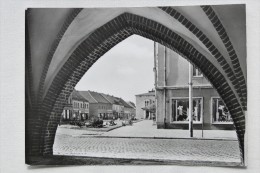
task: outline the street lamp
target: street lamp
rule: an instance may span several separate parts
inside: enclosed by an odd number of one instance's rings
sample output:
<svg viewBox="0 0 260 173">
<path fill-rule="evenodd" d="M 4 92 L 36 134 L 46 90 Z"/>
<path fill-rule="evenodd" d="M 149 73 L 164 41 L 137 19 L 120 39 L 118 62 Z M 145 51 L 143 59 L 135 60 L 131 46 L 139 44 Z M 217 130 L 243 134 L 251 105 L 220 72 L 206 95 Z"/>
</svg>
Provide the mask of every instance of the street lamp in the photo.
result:
<svg viewBox="0 0 260 173">
<path fill-rule="evenodd" d="M 190 62 L 189 65 L 189 83 L 188 81 L 189 89 L 189 113 L 188 111 L 189 115 L 189 127 L 190 137 L 193 137 L 193 114 L 192 116 L 193 110 L 193 91 L 192 84 L 193 86 L 192 79 L 193 72 L 192 70 L 192 66 Z"/>
</svg>

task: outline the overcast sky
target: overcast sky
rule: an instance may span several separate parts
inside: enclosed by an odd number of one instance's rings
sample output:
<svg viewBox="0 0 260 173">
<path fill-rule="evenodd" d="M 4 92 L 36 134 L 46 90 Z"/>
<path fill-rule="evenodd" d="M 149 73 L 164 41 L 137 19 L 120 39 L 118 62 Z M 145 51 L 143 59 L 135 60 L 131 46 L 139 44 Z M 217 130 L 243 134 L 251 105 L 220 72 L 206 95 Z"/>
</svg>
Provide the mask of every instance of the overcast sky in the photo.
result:
<svg viewBox="0 0 260 173">
<path fill-rule="evenodd" d="M 135 95 L 147 92 L 153 88 L 154 88 L 154 75 L 153 70 L 154 62 L 153 58 L 154 54 L 153 47 L 153 41 L 147 39 L 136 35 L 133 35 L 120 43 L 113 48 L 104 55 L 89 69 L 76 86 L 76 90 L 88 90 L 95 91 L 120 97 L 127 101 L 133 101 L 135 104 Z"/>
</svg>

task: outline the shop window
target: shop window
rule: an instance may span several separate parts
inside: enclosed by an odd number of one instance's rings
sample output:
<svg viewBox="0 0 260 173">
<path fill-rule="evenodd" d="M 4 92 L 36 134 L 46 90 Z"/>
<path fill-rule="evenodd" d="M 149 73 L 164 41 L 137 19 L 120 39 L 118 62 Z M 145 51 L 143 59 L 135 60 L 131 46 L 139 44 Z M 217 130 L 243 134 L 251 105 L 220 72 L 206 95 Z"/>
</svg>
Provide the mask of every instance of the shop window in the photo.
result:
<svg viewBox="0 0 260 173">
<path fill-rule="evenodd" d="M 187 122 L 188 124 L 189 119 L 188 115 L 189 109 L 189 102 L 188 98 L 173 98 L 171 101 L 171 109 L 172 107 L 171 114 L 171 121 L 174 122 Z M 202 122 L 202 110 L 203 105 L 202 98 L 193 98 L 193 122 Z"/>
<path fill-rule="evenodd" d="M 193 65 L 193 77 L 202 77 L 202 74 L 200 70 L 198 69 Z"/>
<path fill-rule="evenodd" d="M 212 98 L 212 117 L 213 123 L 223 123 L 232 122 L 232 120 L 231 116 L 222 99 L 218 98 Z"/>
</svg>

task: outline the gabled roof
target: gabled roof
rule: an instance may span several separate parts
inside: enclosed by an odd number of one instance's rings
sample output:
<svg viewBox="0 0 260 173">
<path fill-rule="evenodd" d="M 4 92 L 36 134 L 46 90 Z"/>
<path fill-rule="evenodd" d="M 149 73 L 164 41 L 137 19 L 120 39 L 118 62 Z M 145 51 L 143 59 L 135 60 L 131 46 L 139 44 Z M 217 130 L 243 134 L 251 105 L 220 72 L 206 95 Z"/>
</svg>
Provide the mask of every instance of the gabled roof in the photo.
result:
<svg viewBox="0 0 260 173">
<path fill-rule="evenodd" d="M 112 104 L 115 104 L 115 98 L 114 97 L 107 94 L 105 94 L 101 93 L 102 96 Z"/>
<path fill-rule="evenodd" d="M 83 97 L 79 92 L 80 91 L 74 90 L 73 91 L 71 95 L 72 95 L 72 100 L 76 100 L 80 101 L 89 102 L 87 98 Z"/>
<path fill-rule="evenodd" d="M 120 101 L 123 106 L 127 108 L 132 108 L 132 106 L 131 106 L 126 102 L 122 99 L 120 97 Z"/>
<path fill-rule="evenodd" d="M 127 102 L 127 103 L 134 108 L 136 108 L 134 103 L 130 101 Z"/>
<path fill-rule="evenodd" d="M 135 106 L 133 106 L 130 104 L 129 104 L 121 98 L 120 98 L 106 94 L 96 92 L 92 91 L 79 91 L 80 94 L 90 102 L 88 103 L 107 103 L 121 105 L 125 107 L 132 108 L 134 107 L 135 109 Z"/>
<path fill-rule="evenodd" d="M 88 92 L 90 91 L 79 91 L 80 94 L 90 102 L 88 103 L 98 103 L 96 99 L 95 101 L 95 98 Z"/>
<path fill-rule="evenodd" d="M 91 91 L 88 91 L 90 94 L 94 99 L 95 100 L 99 103 L 111 103 L 106 99 L 99 93 Z"/>
<path fill-rule="evenodd" d="M 111 103 L 114 104 L 118 104 L 119 105 L 123 103 L 120 102 L 120 98 L 106 94 L 102 94 L 104 93 L 100 94 L 105 98 Z"/>
</svg>

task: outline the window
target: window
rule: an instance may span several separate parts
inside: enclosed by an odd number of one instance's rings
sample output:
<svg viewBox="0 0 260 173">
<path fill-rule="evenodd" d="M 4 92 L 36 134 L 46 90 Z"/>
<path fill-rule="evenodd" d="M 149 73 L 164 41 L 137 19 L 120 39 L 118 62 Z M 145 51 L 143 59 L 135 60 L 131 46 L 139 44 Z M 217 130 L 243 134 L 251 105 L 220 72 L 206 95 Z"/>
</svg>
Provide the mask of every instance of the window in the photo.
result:
<svg viewBox="0 0 260 173">
<path fill-rule="evenodd" d="M 232 122 L 232 120 L 231 116 L 222 99 L 218 98 L 212 98 L 212 117 L 213 123 L 221 123 Z"/>
<path fill-rule="evenodd" d="M 145 100 L 145 107 L 150 105 L 148 104 L 150 103 L 151 105 L 151 100 Z"/>
<path fill-rule="evenodd" d="M 66 119 L 66 110 L 63 110 L 62 116 L 63 114 L 63 119 Z"/>
<path fill-rule="evenodd" d="M 189 102 L 188 98 L 173 98 L 171 101 L 171 109 L 172 107 L 171 114 L 171 121 L 174 122 L 187 122 L 188 124 L 189 119 L 188 115 L 189 109 Z M 203 105 L 202 98 L 193 98 L 193 122 L 201 122 L 202 120 L 202 110 Z"/>
<path fill-rule="evenodd" d="M 193 64 L 193 77 L 202 77 L 202 74 L 199 69 L 197 69 Z"/>
</svg>

